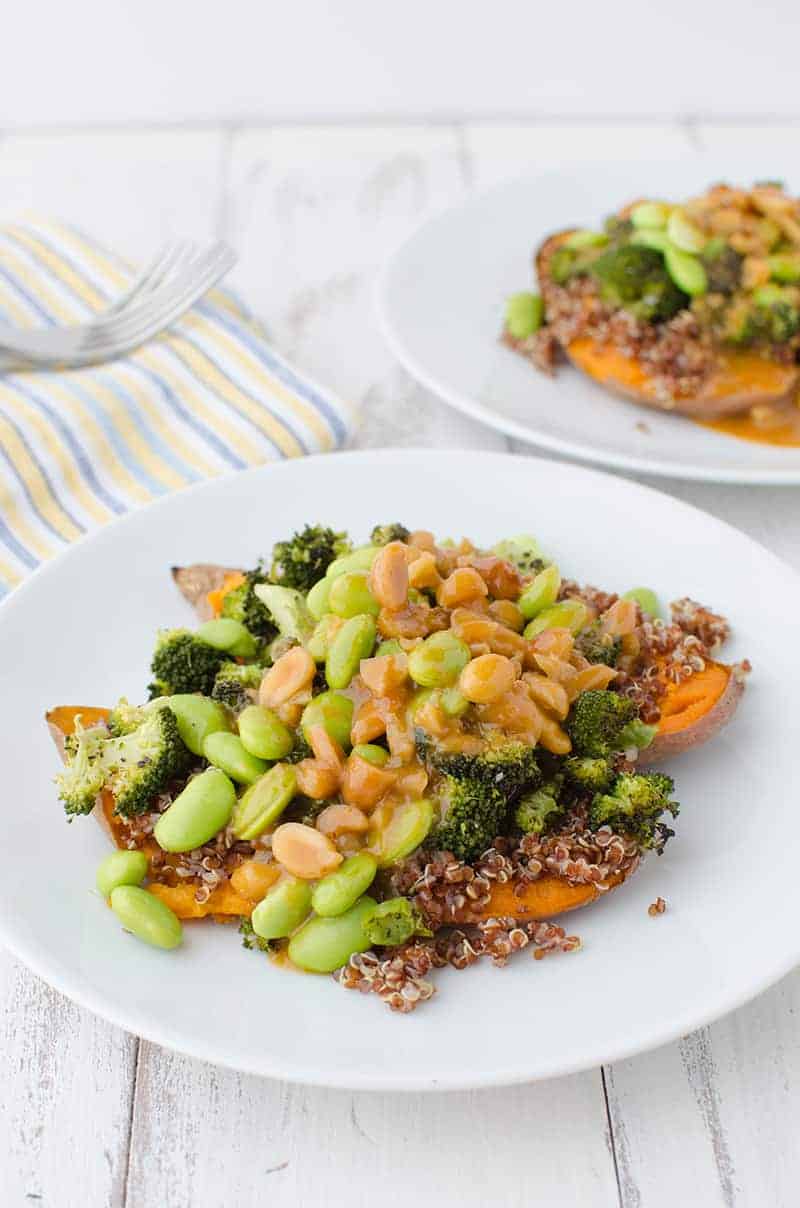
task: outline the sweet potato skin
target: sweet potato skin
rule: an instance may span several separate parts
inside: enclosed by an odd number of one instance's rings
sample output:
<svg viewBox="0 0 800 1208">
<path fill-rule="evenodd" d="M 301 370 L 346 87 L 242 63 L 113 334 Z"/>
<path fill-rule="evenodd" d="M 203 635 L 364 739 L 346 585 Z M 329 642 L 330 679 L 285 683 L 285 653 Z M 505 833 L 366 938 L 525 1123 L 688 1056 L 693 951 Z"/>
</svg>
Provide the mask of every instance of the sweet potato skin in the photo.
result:
<svg viewBox="0 0 800 1208">
<path fill-rule="evenodd" d="M 652 744 L 641 752 L 637 761 L 640 766 L 652 765 L 667 760 L 710 740 L 731 720 L 737 708 L 745 687 L 744 679 L 735 667 L 713 662 L 706 665 L 706 671 L 698 673 L 668 692 L 662 703 L 662 716 L 657 734 Z"/>
<path fill-rule="evenodd" d="M 692 396 L 677 398 L 664 397 L 653 378 L 635 357 L 626 356 L 611 345 L 606 345 L 587 337 L 580 337 L 570 342 L 565 351 L 573 365 L 609 391 L 648 407 L 709 420 L 744 411 L 756 405 L 777 405 L 789 399 L 800 383 L 800 367 L 770 361 L 753 353 L 741 351 L 719 351 L 715 370 L 699 392 Z M 547 238 L 537 251 L 535 262 L 540 282 L 546 281 L 549 256 L 573 231 L 564 230 Z"/>
<path fill-rule="evenodd" d="M 195 609 L 200 620 L 208 620 L 217 614 L 208 598 L 209 594 L 220 590 L 224 585 L 226 576 L 241 575 L 242 571 L 217 564 L 197 563 L 186 566 L 175 566 L 171 568 L 172 577 L 180 592 L 191 606 Z"/>
</svg>

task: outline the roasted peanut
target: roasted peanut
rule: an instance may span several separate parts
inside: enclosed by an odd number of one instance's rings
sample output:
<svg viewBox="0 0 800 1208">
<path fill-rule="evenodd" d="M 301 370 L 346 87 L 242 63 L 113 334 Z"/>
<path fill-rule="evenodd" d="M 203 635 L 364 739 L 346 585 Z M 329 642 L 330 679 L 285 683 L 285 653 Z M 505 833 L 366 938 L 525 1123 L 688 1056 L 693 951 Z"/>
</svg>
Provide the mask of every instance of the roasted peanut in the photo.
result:
<svg viewBox="0 0 800 1208">
<path fill-rule="evenodd" d="M 382 607 L 392 610 L 400 609 L 407 600 L 409 584 L 409 574 L 406 547 L 400 542 L 391 542 L 382 549 L 377 556 L 370 572 L 370 587 L 372 594 Z"/>
<path fill-rule="evenodd" d="M 488 589 L 481 575 L 471 567 L 457 567 L 440 585 L 437 592 L 437 600 L 442 607 L 451 609 L 488 596 Z"/>
<path fill-rule="evenodd" d="M 408 656 L 404 653 L 381 655 L 362 660 L 360 666 L 360 675 L 367 688 L 376 696 L 387 696 L 405 684 L 408 678 Z"/>
<path fill-rule="evenodd" d="M 408 569 L 408 581 L 410 586 L 416 589 L 430 588 L 437 589 L 441 581 L 441 577 L 437 568 L 436 556 L 429 552 L 423 552 L 410 563 Z"/>
<path fill-rule="evenodd" d="M 280 868 L 275 864 L 253 859 L 249 859 L 237 867 L 231 874 L 231 886 L 237 893 L 253 902 L 260 901 L 280 877 Z"/>
<path fill-rule="evenodd" d="M 318 830 L 335 841 L 341 834 L 351 834 L 355 835 L 364 833 L 368 830 L 369 824 L 366 814 L 362 810 L 351 804 L 334 803 L 322 810 L 316 819 L 316 826 Z"/>
<path fill-rule="evenodd" d="M 518 666 L 511 660 L 501 655 L 490 653 L 478 656 L 466 665 L 460 675 L 459 686 L 462 693 L 470 701 L 483 704 L 497 700 L 510 690 L 519 672 Z"/>
<path fill-rule="evenodd" d="M 332 871 L 341 863 L 342 857 L 329 838 L 313 827 L 298 823 L 284 823 L 277 828 L 272 837 L 272 850 L 274 858 L 292 875 L 304 880 L 316 880 Z"/>
<path fill-rule="evenodd" d="M 500 598 L 493 601 L 489 606 L 489 614 L 502 625 L 519 634 L 525 626 L 525 619 L 516 604 L 511 599 Z"/>
<path fill-rule="evenodd" d="M 307 730 L 307 739 L 317 760 L 340 773 L 344 766 L 344 753 L 341 746 L 329 733 L 323 724 L 312 726 Z"/>
<path fill-rule="evenodd" d="M 297 788 L 299 792 L 315 800 L 325 800 L 334 794 L 339 787 L 341 776 L 340 772 L 334 767 L 315 758 L 302 760 L 295 765 Z"/>
<path fill-rule="evenodd" d="M 396 770 L 389 768 L 380 768 L 352 752 L 346 763 L 341 785 L 342 798 L 349 804 L 367 810 L 371 810 L 393 785 L 396 777 Z"/>
<path fill-rule="evenodd" d="M 261 681 L 259 692 L 259 703 L 264 706 L 271 707 L 282 705 L 299 692 L 310 685 L 316 672 L 316 666 L 310 654 L 301 646 L 295 646 L 284 653 L 265 674 Z"/>
</svg>

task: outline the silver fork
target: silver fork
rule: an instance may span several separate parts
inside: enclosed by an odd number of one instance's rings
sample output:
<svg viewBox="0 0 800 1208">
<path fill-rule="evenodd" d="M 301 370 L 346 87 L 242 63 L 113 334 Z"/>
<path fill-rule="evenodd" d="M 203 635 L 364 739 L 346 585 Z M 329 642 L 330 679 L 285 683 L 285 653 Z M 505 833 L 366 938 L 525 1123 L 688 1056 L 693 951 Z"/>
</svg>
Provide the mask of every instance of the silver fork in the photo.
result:
<svg viewBox="0 0 800 1208">
<path fill-rule="evenodd" d="M 137 279 L 126 293 L 104 312 L 85 323 L 65 328 L 21 330 L 0 323 L 0 370 L 59 367 L 70 368 L 110 360 L 139 346 L 170 326 L 230 270 L 236 260 L 234 252 L 224 243 L 217 243 L 199 252 L 191 245 L 178 245 L 165 249 Z"/>
</svg>

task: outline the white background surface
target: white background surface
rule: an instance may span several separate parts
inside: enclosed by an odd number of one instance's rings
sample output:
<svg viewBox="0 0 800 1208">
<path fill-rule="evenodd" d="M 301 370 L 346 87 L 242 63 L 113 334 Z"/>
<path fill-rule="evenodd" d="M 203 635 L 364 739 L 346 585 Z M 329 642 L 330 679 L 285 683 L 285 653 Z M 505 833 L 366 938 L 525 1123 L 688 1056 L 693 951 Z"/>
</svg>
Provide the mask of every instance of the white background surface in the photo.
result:
<svg viewBox="0 0 800 1208">
<path fill-rule="evenodd" d="M 452 1205 L 623 1205 L 627 1208 L 795 1204 L 800 1176 L 800 1052 L 798 975 L 718 1024 L 652 1054 L 556 1082 L 491 1092 L 396 1096 L 303 1089 L 221 1071 L 138 1041 L 76 1008 L 0 953 L 0 1203 L 5 1208 L 96 1208 L 195 1208 L 340 1205 L 408 1208 L 409 1203 Z M 396 368 L 377 336 L 370 307 L 370 278 L 382 258 L 419 220 L 463 195 L 471 185 L 486 186 L 529 165 L 590 156 L 685 155 L 704 145 L 742 163 L 751 140 L 774 148 L 777 171 L 794 143 L 794 127 L 666 123 L 657 126 L 536 124 L 490 124 L 155 130 L 8 135 L 0 144 L 0 193 L 5 208 L 32 207 L 70 217 L 132 256 L 145 257 L 166 236 L 226 234 L 243 255 L 234 280 L 264 316 L 280 349 L 365 407 L 359 446 L 418 444 L 503 449 L 504 440 L 446 410 Z M 796 490 L 691 485 L 668 481 L 658 485 L 731 521 L 800 567 L 800 522 Z"/>
</svg>

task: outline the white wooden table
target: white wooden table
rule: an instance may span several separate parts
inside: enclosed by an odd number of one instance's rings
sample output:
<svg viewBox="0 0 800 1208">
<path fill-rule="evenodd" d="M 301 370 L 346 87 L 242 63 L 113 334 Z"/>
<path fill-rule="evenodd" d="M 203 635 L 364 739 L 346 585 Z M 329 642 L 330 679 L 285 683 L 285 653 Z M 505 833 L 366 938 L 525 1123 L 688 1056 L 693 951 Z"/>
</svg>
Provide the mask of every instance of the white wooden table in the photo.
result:
<svg viewBox="0 0 800 1208">
<path fill-rule="evenodd" d="M 623 1205 L 628 1208 L 686 1205 L 796 1205 L 800 1180 L 800 977 L 794 973 L 760 999 L 711 1027 L 649 1055 L 559 1081 L 491 1092 L 397 1096 L 300 1088 L 216 1069 L 137 1040 L 72 1005 L 0 951 L 0 1206 L 58 1208 L 197 1208 L 341 1205 L 407 1208 L 410 1203 L 450 1205 Z M 380 340 L 371 311 L 371 277 L 383 257 L 421 218 L 478 187 L 533 166 L 576 157 L 683 156 L 705 147 L 731 152 L 733 166 L 751 138 L 774 148 L 778 175 L 797 134 L 792 128 L 709 126 L 699 123 L 676 125 L 573 125 L 226 128 L 59 133 L 8 137 L 0 141 L 0 188 L 3 210 L 33 209 L 67 217 L 132 257 L 144 258 L 166 237 L 225 235 L 242 255 L 232 281 L 266 321 L 276 344 L 299 364 L 364 406 L 358 446 L 403 445 L 505 449 L 513 444 L 446 409 L 395 366 Z M 800 566 L 800 509 L 793 489 L 717 487 L 662 481 L 654 484 L 729 520 Z"/>
</svg>

